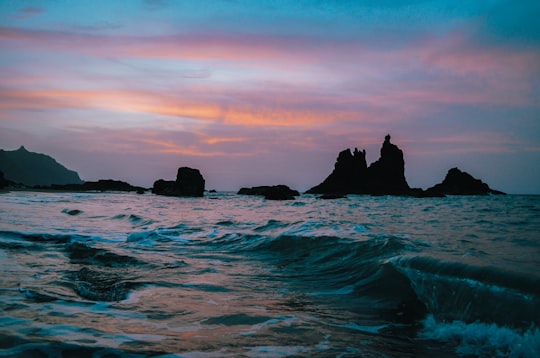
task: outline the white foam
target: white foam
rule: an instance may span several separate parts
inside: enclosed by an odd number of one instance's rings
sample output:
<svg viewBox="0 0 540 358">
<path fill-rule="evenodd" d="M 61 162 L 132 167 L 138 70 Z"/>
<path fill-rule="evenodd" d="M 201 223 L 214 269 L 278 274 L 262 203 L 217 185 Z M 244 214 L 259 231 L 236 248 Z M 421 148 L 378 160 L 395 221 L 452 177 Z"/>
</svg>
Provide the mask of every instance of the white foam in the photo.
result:
<svg viewBox="0 0 540 358">
<path fill-rule="evenodd" d="M 456 342 L 456 353 L 462 355 L 486 356 L 495 357 L 510 357 L 537 358 L 540 354 L 540 331 L 537 327 L 532 327 L 523 332 L 519 330 L 491 324 L 477 322 L 471 323 L 466 323 L 462 321 L 454 321 L 449 323 L 443 322 L 438 322 L 431 314 L 424 322 L 424 329 L 419 336 L 420 338 L 449 343 Z"/>
</svg>

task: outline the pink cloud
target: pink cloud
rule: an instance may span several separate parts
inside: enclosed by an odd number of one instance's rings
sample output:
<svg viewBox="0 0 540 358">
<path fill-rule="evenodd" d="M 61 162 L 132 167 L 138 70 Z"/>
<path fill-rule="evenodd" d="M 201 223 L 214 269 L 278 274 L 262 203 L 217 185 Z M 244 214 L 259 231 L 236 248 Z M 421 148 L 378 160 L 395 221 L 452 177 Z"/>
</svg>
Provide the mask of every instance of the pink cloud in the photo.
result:
<svg viewBox="0 0 540 358">
<path fill-rule="evenodd" d="M 473 74 L 482 75 L 495 75 L 503 76 L 508 73 L 513 74 L 526 75 L 540 72 L 540 50 L 533 48 L 511 48 L 500 45 L 490 46 L 474 41 L 464 33 L 460 32 L 449 34 L 444 40 L 434 39 L 430 40 L 428 46 L 425 46 L 422 55 L 424 63 L 430 67 L 446 70 L 464 76 Z"/>
</svg>

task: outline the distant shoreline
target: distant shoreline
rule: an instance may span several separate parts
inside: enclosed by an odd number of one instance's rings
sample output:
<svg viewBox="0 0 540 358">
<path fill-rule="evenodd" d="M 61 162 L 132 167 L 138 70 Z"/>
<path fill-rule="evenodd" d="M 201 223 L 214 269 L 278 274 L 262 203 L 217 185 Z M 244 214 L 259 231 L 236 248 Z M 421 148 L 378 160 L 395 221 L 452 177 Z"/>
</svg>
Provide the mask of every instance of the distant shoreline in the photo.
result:
<svg viewBox="0 0 540 358">
<path fill-rule="evenodd" d="M 0 194 L 3 194 L 11 192 L 31 192 L 54 193 L 99 193 L 122 194 L 129 194 L 138 195 L 153 194 L 150 189 L 146 190 L 143 194 L 139 194 L 133 191 L 123 191 L 107 190 L 103 191 L 95 190 L 73 190 L 61 189 L 37 188 L 4 188 L 0 190 Z M 409 197 L 415 199 L 422 199 L 437 198 L 435 197 L 416 197 L 405 195 L 390 195 L 354 194 L 348 194 L 343 198 L 345 199 L 350 196 L 353 197 L 359 196 L 368 197 L 384 197 L 388 196 L 393 197 Z M 486 197 L 499 196 L 492 194 L 486 195 L 448 195 L 445 197 Z M 231 190 L 215 190 L 215 192 L 210 193 L 210 189 L 206 193 L 210 194 L 215 193 L 227 193 L 242 196 L 241 194 L 237 194 L 237 191 Z M 540 194 L 526 193 L 507 193 L 508 196 L 540 196 Z M 314 194 L 304 193 L 300 192 L 300 197 L 319 197 L 319 194 Z M 442 197 L 438 199 L 445 199 Z"/>
</svg>

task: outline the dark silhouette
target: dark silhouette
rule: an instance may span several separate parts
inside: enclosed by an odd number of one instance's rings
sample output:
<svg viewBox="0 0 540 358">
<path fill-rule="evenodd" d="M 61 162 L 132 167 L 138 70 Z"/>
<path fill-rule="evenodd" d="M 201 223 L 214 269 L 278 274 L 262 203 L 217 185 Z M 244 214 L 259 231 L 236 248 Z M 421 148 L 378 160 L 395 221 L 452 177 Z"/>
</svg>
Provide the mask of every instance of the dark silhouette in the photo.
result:
<svg viewBox="0 0 540 358">
<path fill-rule="evenodd" d="M 390 142 L 391 137 L 388 133 L 385 138 L 380 153 L 380 158 L 368 167 L 366 166 L 365 152 L 355 149 L 353 153 L 348 149 L 339 153 L 333 172 L 320 184 L 308 190 L 308 194 L 325 194 L 320 198 L 338 198 L 346 194 L 395 195 L 399 195 L 419 197 L 441 197 L 447 195 L 472 195 L 505 194 L 499 191 L 490 189 L 488 185 L 464 172 L 456 168 L 450 170 L 443 182 L 425 191 L 419 188 L 410 188 L 405 177 L 405 164 L 402 150 Z"/>
<path fill-rule="evenodd" d="M 8 186 L 9 184 L 9 182 L 5 179 L 4 174 L 1 170 L 0 173 L 0 189 L 2 189 Z"/>
<path fill-rule="evenodd" d="M 339 154 L 332 173 L 319 185 L 310 189 L 307 193 L 321 194 L 338 193 L 366 193 L 368 189 L 367 186 L 367 166 L 365 157 L 366 153 L 365 150 L 359 152 L 356 148 L 352 154 L 349 148 L 339 153 Z"/>
<path fill-rule="evenodd" d="M 199 170 L 187 167 L 182 167 L 178 169 L 176 181 L 168 181 L 161 179 L 155 181 L 152 190 L 154 194 L 170 196 L 183 196 L 200 197 L 204 196 L 205 181 Z"/>
<path fill-rule="evenodd" d="M 365 150 L 361 151 L 355 149 L 352 155 L 349 149 L 340 152 L 333 171 L 322 183 L 308 190 L 307 193 L 316 194 L 344 194 L 401 195 L 408 195 L 411 190 L 405 179 L 403 152 L 395 145 L 390 142 L 391 136 L 387 135 L 380 151 L 380 158 L 368 167 L 365 158 L 366 154 Z"/>
<path fill-rule="evenodd" d="M 345 194 L 337 193 L 330 193 L 328 194 L 324 194 L 319 197 L 321 199 L 329 200 L 334 199 L 339 199 L 346 198 L 346 196 Z"/>
<path fill-rule="evenodd" d="M 442 183 L 440 183 L 426 190 L 427 196 L 454 195 L 474 195 L 505 194 L 503 192 L 491 189 L 488 185 L 480 180 L 473 177 L 471 175 L 456 168 L 452 168 L 447 173 L 445 178 Z"/>
<path fill-rule="evenodd" d="M 385 138 L 385 140 L 380 151 L 380 158 L 376 162 L 372 163 L 368 169 L 367 175 L 368 179 L 368 190 L 370 194 L 383 195 L 391 194 L 396 195 L 402 195 L 410 193 L 410 188 L 404 176 L 405 165 L 402 151 L 395 145 L 389 142 L 391 138 L 389 134 Z"/>
<path fill-rule="evenodd" d="M 294 197 L 301 195 L 298 191 L 291 189 L 285 185 L 277 185 L 273 186 L 260 186 L 249 188 L 241 188 L 238 192 L 238 194 L 243 195 L 259 195 L 264 197 L 269 200 L 294 200 Z"/>
<path fill-rule="evenodd" d="M 43 186 L 48 186 L 54 184 L 81 184 L 82 182 L 78 174 L 74 171 L 67 169 L 50 156 L 43 154 L 31 152 L 21 146 L 18 150 L 12 151 L 8 151 L 0 150 L 0 170 L 4 172 L 5 178 L 13 182 L 22 184 L 29 187 L 38 185 Z"/>
<path fill-rule="evenodd" d="M 126 182 L 116 180 L 108 179 L 103 179 L 96 181 L 88 181 L 81 184 L 68 184 L 60 185 L 54 184 L 48 187 L 39 187 L 39 188 L 56 190 L 71 191 L 98 191 L 102 192 L 109 191 L 115 191 L 130 192 L 134 191 L 140 193 L 144 192 L 147 189 L 141 188 L 143 187 L 134 186 Z"/>
</svg>

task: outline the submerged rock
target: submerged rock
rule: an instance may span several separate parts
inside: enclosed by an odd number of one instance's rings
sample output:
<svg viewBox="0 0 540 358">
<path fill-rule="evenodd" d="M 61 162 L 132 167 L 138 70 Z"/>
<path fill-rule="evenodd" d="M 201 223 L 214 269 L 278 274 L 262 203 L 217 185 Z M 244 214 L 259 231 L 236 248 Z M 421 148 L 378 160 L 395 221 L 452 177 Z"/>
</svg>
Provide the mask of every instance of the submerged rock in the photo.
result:
<svg viewBox="0 0 540 358">
<path fill-rule="evenodd" d="M 443 195 L 474 195 L 505 194 L 503 192 L 491 189 L 488 185 L 480 180 L 475 178 L 466 172 L 462 171 L 457 168 L 453 168 L 448 171 L 444 180 L 440 183 L 426 190 L 427 194 L 432 196 Z"/>
<path fill-rule="evenodd" d="M 169 181 L 161 179 L 155 181 L 152 189 L 152 193 L 160 195 L 173 196 L 181 196 L 200 197 L 204 196 L 205 181 L 199 170 L 187 167 L 182 167 L 178 169 L 177 176 L 175 181 Z"/>
<path fill-rule="evenodd" d="M 285 185 L 277 185 L 273 186 L 260 186 L 249 188 L 241 188 L 238 192 L 238 194 L 243 195 L 259 195 L 264 197 L 269 200 L 294 200 L 294 197 L 301 195 L 298 191 L 291 189 Z"/>
<path fill-rule="evenodd" d="M 126 299 L 131 287 L 134 285 L 127 281 L 122 280 L 120 276 L 108 271 L 98 270 L 84 267 L 74 274 L 76 282 L 75 292 L 81 297 L 89 300 L 96 301 L 110 302 L 119 301 Z"/>
</svg>

